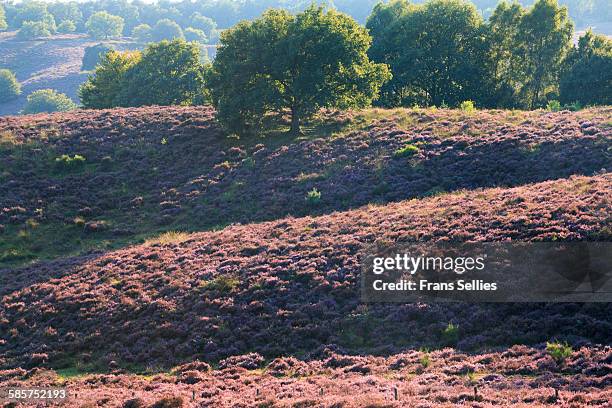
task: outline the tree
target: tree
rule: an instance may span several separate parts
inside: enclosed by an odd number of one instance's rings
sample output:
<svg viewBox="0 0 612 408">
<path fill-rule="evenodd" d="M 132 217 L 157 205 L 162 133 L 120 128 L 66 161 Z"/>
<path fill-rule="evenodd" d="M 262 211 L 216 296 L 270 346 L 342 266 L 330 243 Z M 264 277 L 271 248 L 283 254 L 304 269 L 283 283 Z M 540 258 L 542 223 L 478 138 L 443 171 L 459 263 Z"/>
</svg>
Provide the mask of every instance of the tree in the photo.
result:
<svg viewBox="0 0 612 408">
<path fill-rule="evenodd" d="M 141 52 L 119 52 L 111 50 L 104 54 L 99 64 L 96 67 L 95 71 L 79 89 L 79 97 L 82 103 L 85 108 L 100 109 L 112 108 L 118 105 L 117 98 L 124 84 L 124 78 L 127 71 L 139 62 L 141 56 Z"/>
<path fill-rule="evenodd" d="M 14 73 L 7 69 L 0 69 L 0 103 L 6 102 L 16 98 L 21 94 L 21 87 L 14 74 Z"/>
<path fill-rule="evenodd" d="M 96 39 L 107 39 L 113 37 L 117 37 L 121 36 L 123 30 L 124 22 L 123 18 L 118 16 L 112 15 L 103 10 L 92 15 L 86 22 L 86 27 L 89 34 Z"/>
<path fill-rule="evenodd" d="M 207 37 L 210 37 L 212 32 L 216 30 L 217 24 L 211 18 L 204 16 L 197 12 L 191 17 L 191 22 L 190 26 L 194 28 L 202 30 Z"/>
<path fill-rule="evenodd" d="M 573 30 L 573 25 L 568 16 L 567 8 L 559 6 L 557 0 L 537 0 L 533 6 L 522 18 L 520 22 L 517 37 L 516 51 L 522 58 L 521 65 L 525 81 L 521 90 L 522 98 L 529 109 L 545 104 L 547 93 L 555 93 L 562 62 L 570 49 Z"/>
<path fill-rule="evenodd" d="M 204 31 L 190 27 L 189 27 L 184 31 L 185 39 L 188 41 L 194 41 L 203 44 L 207 43 L 208 40 L 204 32 Z"/>
<path fill-rule="evenodd" d="M 57 31 L 61 33 L 70 33 L 75 31 L 76 29 L 76 25 L 70 20 L 63 20 L 57 27 Z"/>
<path fill-rule="evenodd" d="M 43 90 L 38 90 L 28 95 L 25 107 L 22 113 L 27 114 L 31 114 L 47 112 L 62 112 L 76 109 L 77 105 L 67 96 L 52 89 L 41 89 Z"/>
<path fill-rule="evenodd" d="M 190 105 L 195 103 L 204 91 L 204 68 L 200 61 L 199 45 L 181 40 L 165 41 L 149 44 L 142 54 L 142 58 L 127 71 L 118 98 L 119 106 L 170 105 Z"/>
<path fill-rule="evenodd" d="M 17 38 L 21 40 L 30 40 L 43 37 L 48 37 L 52 35 L 48 27 L 44 22 L 38 21 L 25 21 L 17 33 Z"/>
<path fill-rule="evenodd" d="M 151 27 L 147 24 L 140 24 L 135 27 L 134 28 L 132 32 L 132 37 L 137 41 L 141 43 L 147 43 L 151 41 L 152 39 L 152 31 Z"/>
<path fill-rule="evenodd" d="M 502 1 L 497 6 L 490 17 L 487 27 L 488 57 L 486 61 L 489 81 L 488 88 L 492 90 L 491 99 L 487 104 L 498 107 L 512 108 L 520 106 L 520 98 L 518 94 L 524 80 L 524 76 L 522 72 L 522 57 L 517 51 L 517 46 L 521 22 L 526 10 L 519 4 Z"/>
<path fill-rule="evenodd" d="M 573 48 L 565 61 L 560 80 L 560 101 L 565 104 L 578 102 L 582 105 L 612 105 L 612 40 L 602 35 L 596 35 L 589 30 L 578 40 L 578 46 Z"/>
<path fill-rule="evenodd" d="M 153 42 L 158 42 L 164 40 L 184 39 L 183 33 L 179 25 L 175 22 L 169 19 L 162 19 L 157 22 L 153 28 L 151 33 Z"/>
<path fill-rule="evenodd" d="M 371 41 L 366 29 L 358 25 L 352 18 L 332 10 L 327 11 L 320 7 L 312 6 L 301 13 L 292 15 L 282 10 L 270 10 L 254 21 L 244 21 L 222 33 L 220 46 L 210 74 L 209 83 L 213 103 L 217 109 L 219 121 L 230 131 L 241 132 L 256 129 L 266 113 L 275 112 L 280 113 L 287 109 L 291 116 L 291 132 L 299 134 L 301 121 L 322 107 L 336 107 L 343 108 L 367 106 L 378 94 L 380 86 L 390 77 L 387 65 L 371 63 L 366 53 Z"/>
<path fill-rule="evenodd" d="M 375 61 L 389 63 L 394 77 L 384 90 L 382 101 L 387 105 L 432 105 L 439 106 L 443 104 L 456 105 L 465 100 L 481 101 L 480 85 L 484 74 L 483 59 L 486 54 L 486 46 L 482 27 L 483 21 L 473 4 L 458 0 L 432 0 L 416 6 L 400 2 L 391 3 L 388 8 L 378 7 L 378 15 L 374 15 L 368 20 L 368 24 L 376 34 L 370 54 Z"/>
<path fill-rule="evenodd" d="M 77 2 L 72 1 L 70 2 L 56 2 L 50 3 L 47 7 L 50 14 L 52 14 L 56 22 L 71 21 L 75 26 L 82 23 L 83 16 L 78 6 Z"/>
<path fill-rule="evenodd" d="M 86 47 L 84 53 L 81 70 L 86 71 L 93 70 L 96 66 L 102 59 L 107 52 L 113 50 L 114 48 L 107 44 L 100 43 L 93 46 Z"/>
<path fill-rule="evenodd" d="M 4 9 L 2 5 L 0 3 L 0 30 L 6 30 L 8 27 L 6 20 L 5 10 Z"/>
<path fill-rule="evenodd" d="M 47 6 L 44 2 L 36 1 L 31 1 L 23 4 L 17 11 L 12 20 L 12 26 L 19 29 L 26 21 L 35 22 L 41 22 L 45 24 L 50 32 L 55 32 L 55 20 L 52 14 L 48 13 Z"/>
</svg>

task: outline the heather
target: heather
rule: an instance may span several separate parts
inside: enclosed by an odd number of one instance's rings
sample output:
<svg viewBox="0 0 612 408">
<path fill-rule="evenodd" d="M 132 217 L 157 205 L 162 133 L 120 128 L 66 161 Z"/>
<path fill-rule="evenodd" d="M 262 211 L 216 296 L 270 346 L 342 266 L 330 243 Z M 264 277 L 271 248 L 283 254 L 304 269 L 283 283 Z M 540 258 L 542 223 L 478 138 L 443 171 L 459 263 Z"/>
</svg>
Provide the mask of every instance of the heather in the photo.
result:
<svg viewBox="0 0 612 408">
<path fill-rule="evenodd" d="M 589 109 L 578 112 L 461 111 L 424 109 L 370 110 L 351 112 L 324 111 L 307 125 L 303 137 L 291 137 L 272 127 L 259 137 L 243 139 L 227 138 L 213 120 L 214 111 L 207 107 L 173 107 L 86 111 L 0 119 L 0 225 L 0 264 L 17 265 L 33 261 L 110 249 L 145 240 L 165 231 L 194 231 L 219 228 L 232 224 L 276 219 L 287 215 L 298 216 L 323 214 L 375 203 L 384 203 L 480 187 L 512 186 L 567 177 L 574 174 L 592 175 L 610 166 L 610 108 Z M 66 162 L 64 156 L 81 160 Z"/>
</svg>

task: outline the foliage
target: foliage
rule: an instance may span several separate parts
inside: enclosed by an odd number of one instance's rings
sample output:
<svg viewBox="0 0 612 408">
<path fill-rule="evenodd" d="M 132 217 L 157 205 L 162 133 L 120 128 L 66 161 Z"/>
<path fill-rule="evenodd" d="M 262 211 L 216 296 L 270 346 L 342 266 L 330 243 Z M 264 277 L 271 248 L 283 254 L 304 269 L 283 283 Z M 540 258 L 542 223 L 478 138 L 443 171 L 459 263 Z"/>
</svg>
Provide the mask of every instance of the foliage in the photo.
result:
<svg viewBox="0 0 612 408">
<path fill-rule="evenodd" d="M 142 58 L 127 71 L 117 100 L 120 106 L 169 105 L 185 105 L 196 104 L 199 99 L 204 92 L 204 67 L 200 61 L 200 48 L 194 43 L 187 43 L 183 39 L 149 44 L 142 54 Z"/>
<path fill-rule="evenodd" d="M 185 39 L 188 41 L 194 41 L 199 43 L 204 44 L 208 42 L 208 40 L 204 32 L 204 31 L 190 27 L 188 27 L 184 32 Z"/>
<path fill-rule="evenodd" d="M 99 63 L 95 68 L 94 74 L 89 76 L 87 81 L 79 88 L 79 97 L 84 107 L 96 109 L 103 109 L 117 106 L 117 96 L 123 86 L 125 73 L 140 61 L 141 57 L 141 52 L 118 52 L 110 49 L 102 58 Z"/>
<path fill-rule="evenodd" d="M 394 154 L 397 157 L 409 157 L 414 155 L 418 153 L 420 149 L 416 146 L 411 144 L 408 144 L 403 147 L 395 151 Z"/>
<path fill-rule="evenodd" d="M 184 39 L 183 33 L 179 25 L 175 22 L 169 19 L 160 19 L 155 25 L 152 29 L 151 34 L 153 42 L 158 42 L 164 40 Z"/>
<path fill-rule="evenodd" d="M 349 17 L 332 10 L 327 11 L 313 6 L 295 16 L 281 10 L 269 10 L 260 18 L 251 22 L 242 22 L 233 28 L 223 32 L 221 36 L 221 46 L 214 61 L 209 81 L 213 102 L 218 111 L 218 119 L 226 129 L 232 132 L 248 132 L 259 128 L 265 115 L 270 112 L 281 112 L 287 108 L 291 113 L 291 133 L 299 133 L 302 119 L 308 117 L 322 107 L 336 107 L 343 108 L 368 106 L 377 95 L 380 87 L 390 76 L 386 65 L 371 63 L 366 54 L 371 40 L 366 30 Z"/>
<path fill-rule="evenodd" d="M 546 342 L 546 350 L 553 359 L 557 364 L 563 364 L 567 358 L 571 357 L 573 350 L 571 346 L 566 343 L 552 342 Z"/>
<path fill-rule="evenodd" d="M 94 69 L 104 56 L 107 52 L 113 50 L 113 46 L 104 43 L 101 43 L 85 48 L 84 54 L 82 62 L 81 70 L 88 71 Z"/>
<path fill-rule="evenodd" d="M 240 282 L 239 280 L 231 276 L 221 275 L 211 280 L 202 282 L 200 285 L 201 288 L 207 290 L 216 291 L 222 293 L 229 293 L 235 290 L 238 286 Z"/>
<path fill-rule="evenodd" d="M 75 31 L 76 30 L 76 26 L 73 21 L 69 20 L 63 20 L 57 27 L 57 31 L 61 33 L 70 33 Z"/>
<path fill-rule="evenodd" d="M 6 16 L 5 11 L 1 3 L 0 5 L 0 31 L 5 30 L 8 28 L 8 25 L 6 21 Z"/>
<path fill-rule="evenodd" d="M 321 192 L 315 188 L 311 189 L 306 195 L 306 202 L 311 205 L 315 205 L 319 203 L 321 199 Z"/>
<path fill-rule="evenodd" d="M 573 48 L 565 62 L 563 71 L 560 78 L 560 99 L 562 103 L 568 104 L 577 102 L 582 105 L 612 105 L 612 40 L 602 35 L 595 35 L 589 30 L 578 40 L 578 46 Z"/>
<path fill-rule="evenodd" d="M 121 36 L 124 25 L 124 20 L 122 17 L 113 15 L 105 11 L 101 11 L 91 15 L 85 24 L 89 35 L 97 39 L 106 39 Z"/>
<path fill-rule="evenodd" d="M 147 43 L 151 41 L 152 39 L 152 27 L 147 24 L 141 24 L 133 28 L 132 35 L 132 37 L 137 41 L 141 43 Z"/>
<path fill-rule="evenodd" d="M 76 109 L 76 104 L 66 95 L 51 89 L 44 89 L 35 91 L 28 95 L 26 104 L 23 111 L 24 114 L 30 114 L 46 112 L 62 112 Z"/>
<path fill-rule="evenodd" d="M 467 113 L 472 113 L 476 110 L 474 102 L 470 100 L 466 100 L 468 101 L 463 101 L 459 106 L 459 108 L 463 111 Z"/>
<path fill-rule="evenodd" d="M 546 110 L 553 112 L 557 112 L 561 110 L 561 105 L 559 101 L 557 100 L 549 100 L 546 106 Z"/>
<path fill-rule="evenodd" d="M 0 69 L 0 104 L 16 98 L 21 94 L 21 85 L 17 80 L 13 72 L 7 69 Z"/>
<path fill-rule="evenodd" d="M 458 331 L 459 327 L 451 322 L 449 322 L 445 329 L 442 332 L 442 339 L 443 343 L 447 345 L 451 345 L 455 344 L 458 340 L 459 336 L 459 332 Z"/>
<path fill-rule="evenodd" d="M 432 0 L 420 5 L 412 5 L 404 1 L 397 1 L 376 6 L 372 14 L 368 19 L 367 26 L 372 32 L 374 40 L 370 55 L 375 61 L 389 64 L 394 78 L 383 88 L 381 102 L 385 106 L 410 106 L 414 104 L 421 106 L 439 106 L 444 102 L 454 106 L 467 99 L 480 100 L 479 90 L 483 75 L 482 63 L 486 50 L 483 35 L 483 20 L 473 5 L 461 0 Z"/>
<path fill-rule="evenodd" d="M 17 38 L 21 40 L 29 40 L 37 38 L 46 37 L 50 37 L 51 33 L 48 26 L 44 22 L 38 21 L 25 21 L 17 33 Z"/>
<path fill-rule="evenodd" d="M 69 169 L 76 168 L 80 167 L 84 165 L 86 160 L 84 156 L 77 154 L 71 157 L 70 155 L 64 154 L 55 159 L 55 164 L 58 169 Z"/>
<path fill-rule="evenodd" d="M 210 37 L 217 28 L 215 21 L 208 17 L 204 16 L 197 12 L 191 17 L 190 26 L 197 29 L 202 30 L 207 37 Z"/>
<path fill-rule="evenodd" d="M 45 25 L 50 32 L 55 32 L 55 20 L 53 15 L 48 12 L 47 5 L 43 2 L 35 1 L 23 2 L 22 8 L 17 9 L 11 21 L 11 28 L 19 29 L 27 22 L 39 22 Z"/>
</svg>

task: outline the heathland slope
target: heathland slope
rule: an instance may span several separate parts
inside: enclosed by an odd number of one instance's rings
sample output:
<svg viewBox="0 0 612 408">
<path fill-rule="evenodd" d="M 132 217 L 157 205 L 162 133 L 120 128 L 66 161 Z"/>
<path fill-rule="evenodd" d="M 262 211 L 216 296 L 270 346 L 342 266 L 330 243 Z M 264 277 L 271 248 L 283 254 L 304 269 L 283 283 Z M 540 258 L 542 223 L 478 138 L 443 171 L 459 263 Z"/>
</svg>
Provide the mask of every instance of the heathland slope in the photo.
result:
<svg viewBox="0 0 612 408">
<path fill-rule="evenodd" d="M 519 185 L 577 175 L 592 175 L 611 167 L 612 128 L 610 122 L 611 108 L 592 109 L 573 113 L 482 111 L 473 113 L 445 110 L 374 110 L 351 113 L 326 112 L 309 126 L 306 137 L 293 139 L 271 129 L 264 137 L 242 140 L 226 137 L 213 121 L 213 111 L 207 107 L 153 108 L 83 111 L 61 114 L 0 118 L 0 229 L 3 239 L 0 243 L 0 264 L 12 265 L 97 250 L 105 250 L 142 240 L 166 230 L 198 231 L 232 224 L 277 219 L 286 215 L 301 216 L 354 208 L 371 203 L 384 203 L 472 188 Z"/>
<path fill-rule="evenodd" d="M 67 406 L 151 406 L 282 407 L 516 406 L 605 406 L 611 397 L 611 304 L 364 304 L 360 302 L 359 280 L 363 256 L 371 248 L 400 242 L 487 241 L 612 241 L 611 108 L 602 108 L 571 112 L 537 112 L 424 110 L 369 110 L 358 112 L 322 112 L 297 140 L 273 128 L 252 139 L 229 138 L 216 126 L 210 107 L 153 107 L 0 118 L 0 383 L 4 386 L 67 386 L 72 394 Z M 566 342 L 572 347 L 561 361 L 544 349 L 546 341 Z"/>
</svg>

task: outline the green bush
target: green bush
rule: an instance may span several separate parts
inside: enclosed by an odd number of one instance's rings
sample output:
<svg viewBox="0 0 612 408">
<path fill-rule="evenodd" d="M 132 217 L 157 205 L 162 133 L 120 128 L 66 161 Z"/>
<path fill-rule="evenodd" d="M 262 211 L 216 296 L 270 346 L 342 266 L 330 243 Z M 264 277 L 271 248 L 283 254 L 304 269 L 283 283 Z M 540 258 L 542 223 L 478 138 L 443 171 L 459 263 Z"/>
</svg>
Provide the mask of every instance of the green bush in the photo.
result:
<svg viewBox="0 0 612 408">
<path fill-rule="evenodd" d="M 419 152 L 419 148 L 417 146 L 410 144 L 407 145 L 395 151 L 394 154 L 397 157 L 409 157 L 414 155 L 418 153 Z"/>
<path fill-rule="evenodd" d="M 49 37 L 51 34 L 49 27 L 44 22 L 38 21 L 25 21 L 19 30 L 17 34 L 17 38 L 21 40 L 28 40 L 45 37 Z"/>
<path fill-rule="evenodd" d="M 467 113 L 471 113 L 475 111 L 476 109 L 473 101 L 469 100 L 468 100 L 461 102 L 460 107 L 461 110 Z"/>
<path fill-rule="evenodd" d="M 321 200 L 321 192 L 319 191 L 315 188 L 314 188 L 306 194 L 306 202 L 311 205 L 315 205 L 319 203 Z"/>
<path fill-rule="evenodd" d="M 6 69 L 0 69 L 0 104 L 8 101 L 14 99 L 20 95 L 21 91 L 21 87 L 14 74 L 10 70 Z"/>
<path fill-rule="evenodd" d="M 66 169 L 70 169 L 82 167 L 85 163 L 86 159 L 83 156 L 76 154 L 72 157 L 66 154 L 64 154 L 54 160 L 57 168 L 61 170 Z"/>
<path fill-rule="evenodd" d="M 559 101 L 555 100 L 552 100 L 547 103 L 546 110 L 553 112 L 557 112 L 561 110 L 561 105 Z"/>
<path fill-rule="evenodd" d="M 235 290 L 238 286 L 240 282 L 239 280 L 233 277 L 227 276 L 219 276 L 209 281 L 203 281 L 199 286 L 204 289 L 218 292 L 223 293 L 229 293 Z"/>
<path fill-rule="evenodd" d="M 27 114 L 31 114 L 47 112 L 56 112 L 73 110 L 78 106 L 66 95 L 51 89 L 41 89 L 43 90 L 38 90 L 28 95 L 25 107 L 22 113 Z"/>
<path fill-rule="evenodd" d="M 86 71 L 95 69 L 96 65 L 100 62 L 102 58 L 108 51 L 113 50 L 113 46 L 101 43 L 85 48 L 81 70 Z"/>
<path fill-rule="evenodd" d="M 458 325 L 454 325 L 451 321 L 451 323 L 448 323 L 447 327 L 442 331 L 442 339 L 444 344 L 447 345 L 452 345 L 456 343 L 458 341 L 459 335 L 458 331 L 459 327 Z"/>
<path fill-rule="evenodd" d="M 73 21 L 69 20 L 63 20 L 57 27 L 57 31 L 61 33 L 71 33 L 75 31 L 76 30 L 76 26 Z"/>
<path fill-rule="evenodd" d="M 547 342 L 546 346 L 546 350 L 553 359 L 557 364 L 563 364 L 567 358 L 571 357 L 573 350 L 571 346 L 566 343 L 552 342 Z"/>
</svg>

